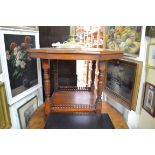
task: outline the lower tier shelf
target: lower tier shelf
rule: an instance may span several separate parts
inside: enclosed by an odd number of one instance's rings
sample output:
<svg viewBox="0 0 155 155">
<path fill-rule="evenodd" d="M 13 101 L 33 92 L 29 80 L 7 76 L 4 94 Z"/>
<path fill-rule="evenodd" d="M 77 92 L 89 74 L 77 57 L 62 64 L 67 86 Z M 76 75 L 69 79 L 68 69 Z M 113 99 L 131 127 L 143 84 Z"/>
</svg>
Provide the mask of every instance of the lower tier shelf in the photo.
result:
<svg viewBox="0 0 155 155">
<path fill-rule="evenodd" d="M 51 98 L 51 102 L 50 107 L 51 107 L 51 111 L 58 112 L 93 112 L 95 109 L 95 105 L 96 97 L 94 93 L 90 91 L 68 91 L 70 90 L 64 91 L 63 90 L 61 91 L 54 92 Z"/>
</svg>

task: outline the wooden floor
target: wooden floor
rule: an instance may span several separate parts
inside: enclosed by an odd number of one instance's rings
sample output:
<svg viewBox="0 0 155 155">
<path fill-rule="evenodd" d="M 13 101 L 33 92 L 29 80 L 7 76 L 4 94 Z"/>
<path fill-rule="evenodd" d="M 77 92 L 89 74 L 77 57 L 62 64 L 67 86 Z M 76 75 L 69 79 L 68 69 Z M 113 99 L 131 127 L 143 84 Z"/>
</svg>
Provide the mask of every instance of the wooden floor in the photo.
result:
<svg viewBox="0 0 155 155">
<path fill-rule="evenodd" d="M 102 113 L 108 113 L 111 119 L 113 124 L 116 129 L 128 129 L 128 127 L 122 115 L 115 109 L 110 105 L 107 103 L 102 103 Z M 28 124 L 28 128 L 31 129 L 43 129 L 46 121 L 46 119 L 44 111 L 44 105 L 41 105 L 34 113 L 31 118 Z"/>
</svg>

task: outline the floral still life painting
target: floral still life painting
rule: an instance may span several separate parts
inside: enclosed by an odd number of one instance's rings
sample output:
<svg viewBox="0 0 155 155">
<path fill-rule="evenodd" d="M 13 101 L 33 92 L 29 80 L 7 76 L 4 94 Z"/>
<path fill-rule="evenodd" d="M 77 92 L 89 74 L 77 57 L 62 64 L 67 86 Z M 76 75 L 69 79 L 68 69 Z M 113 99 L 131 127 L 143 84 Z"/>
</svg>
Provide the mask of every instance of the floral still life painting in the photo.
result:
<svg viewBox="0 0 155 155">
<path fill-rule="evenodd" d="M 38 83 L 37 70 L 37 61 L 34 59 L 29 57 L 28 52 L 28 48 L 35 48 L 35 36 L 29 35 L 20 35 L 8 34 L 4 34 L 5 46 L 6 55 L 8 67 L 9 76 L 11 89 L 12 95 L 13 97 L 19 94 L 33 86 L 37 84 Z"/>
</svg>

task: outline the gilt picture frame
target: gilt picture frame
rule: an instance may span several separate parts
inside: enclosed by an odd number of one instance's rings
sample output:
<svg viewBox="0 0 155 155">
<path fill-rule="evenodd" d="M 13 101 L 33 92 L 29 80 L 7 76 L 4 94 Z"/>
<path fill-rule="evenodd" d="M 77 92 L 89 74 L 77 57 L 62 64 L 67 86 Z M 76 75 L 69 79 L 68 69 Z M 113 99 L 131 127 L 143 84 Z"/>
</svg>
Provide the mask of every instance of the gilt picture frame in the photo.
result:
<svg viewBox="0 0 155 155">
<path fill-rule="evenodd" d="M 107 62 L 106 80 L 104 81 L 106 82 L 105 91 L 111 98 L 113 98 L 128 109 L 131 110 L 136 110 L 137 100 L 139 90 L 139 86 L 141 78 L 142 67 L 142 63 L 143 62 L 129 59 L 120 59 L 118 60 L 112 60 Z"/>
<path fill-rule="evenodd" d="M 0 129 L 4 129 L 12 127 L 11 126 L 11 122 L 9 108 L 8 102 L 6 97 L 5 86 L 4 88 L 4 83 L 0 82 Z"/>
<path fill-rule="evenodd" d="M 1 62 L 1 58 L 0 60 L 0 74 L 2 73 L 2 69 Z"/>
<path fill-rule="evenodd" d="M 31 116 L 32 116 L 33 112 L 37 109 L 38 105 L 38 99 L 36 95 L 35 97 L 34 97 L 28 101 L 20 107 L 17 109 L 19 118 L 20 124 L 21 129 L 26 129 Z"/>
<path fill-rule="evenodd" d="M 143 108 L 153 117 L 155 117 L 155 85 L 152 84 L 148 82 L 146 82 L 145 85 L 144 97 L 143 104 Z"/>
<path fill-rule="evenodd" d="M 155 44 L 150 44 L 148 45 L 147 54 L 147 67 L 151 68 L 155 68 Z"/>
</svg>

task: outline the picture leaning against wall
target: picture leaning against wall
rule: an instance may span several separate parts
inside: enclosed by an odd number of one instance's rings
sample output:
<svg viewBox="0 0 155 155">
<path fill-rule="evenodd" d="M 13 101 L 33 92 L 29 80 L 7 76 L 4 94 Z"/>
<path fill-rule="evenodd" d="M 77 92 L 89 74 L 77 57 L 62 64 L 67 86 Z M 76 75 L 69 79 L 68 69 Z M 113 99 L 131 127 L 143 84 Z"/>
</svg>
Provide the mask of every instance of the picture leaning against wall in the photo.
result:
<svg viewBox="0 0 155 155">
<path fill-rule="evenodd" d="M 34 97 L 27 102 L 23 105 L 17 109 L 20 123 L 20 126 L 22 129 L 26 129 L 29 121 L 32 115 L 37 108 L 38 106 L 38 99 L 36 95 L 35 97 Z"/>
<path fill-rule="evenodd" d="M 35 48 L 35 36 L 31 35 L 26 35 L 8 34 L 4 34 L 4 38 L 6 55 L 7 60 L 9 77 L 11 90 L 12 94 L 13 97 L 23 92 L 38 83 L 37 68 L 37 63 L 36 59 L 30 58 L 27 51 L 28 48 Z"/>
<path fill-rule="evenodd" d="M 114 96 L 116 98 L 114 99 L 119 99 L 120 103 L 121 103 L 126 107 L 129 109 L 135 110 L 136 106 L 138 93 L 139 89 L 139 85 L 141 77 L 142 63 L 143 62 L 127 60 L 121 59 L 123 60 L 114 60 L 108 61 L 107 66 L 106 88 L 106 90 L 110 96 Z"/>
</svg>

